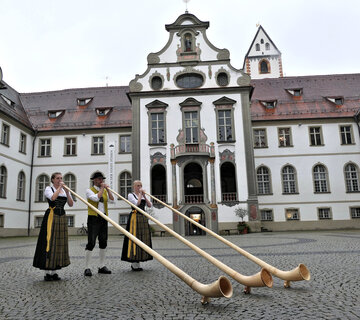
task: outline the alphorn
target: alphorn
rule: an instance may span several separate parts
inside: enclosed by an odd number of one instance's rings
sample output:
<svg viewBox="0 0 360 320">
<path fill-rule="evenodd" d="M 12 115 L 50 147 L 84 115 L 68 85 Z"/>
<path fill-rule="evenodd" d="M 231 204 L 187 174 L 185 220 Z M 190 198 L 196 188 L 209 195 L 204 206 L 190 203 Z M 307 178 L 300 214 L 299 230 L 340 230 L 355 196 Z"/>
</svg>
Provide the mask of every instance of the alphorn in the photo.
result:
<svg viewBox="0 0 360 320">
<path fill-rule="evenodd" d="M 295 268 L 289 271 L 285 271 L 278 269 L 274 267 L 237 246 L 223 237 L 221 236 L 192 219 L 153 196 L 148 193 L 145 193 L 149 196 L 156 201 L 168 208 L 182 217 L 213 236 L 219 240 L 235 250 L 247 258 L 260 266 L 269 272 L 276 277 L 285 280 L 284 285 L 285 289 L 290 287 L 290 281 L 298 281 L 305 280 L 309 281 L 311 277 L 308 268 L 304 264 L 300 264 Z"/>
<path fill-rule="evenodd" d="M 226 265 L 206 252 L 195 245 L 153 217 L 123 197 L 115 191 L 111 189 L 108 189 L 121 199 L 123 200 L 148 218 L 160 226 L 169 233 L 195 251 L 228 275 L 241 284 L 245 285 L 244 293 L 250 293 L 251 287 L 264 287 L 262 286 L 272 287 L 273 282 L 272 277 L 270 273 L 264 269 L 261 269 L 261 271 L 254 275 L 250 276 L 245 276 L 239 273 Z"/>
<path fill-rule="evenodd" d="M 203 284 L 197 281 L 182 270 L 173 264 L 154 250 L 119 225 L 80 196 L 65 185 L 62 186 L 73 194 L 94 211 L 103 218 L 109 222 L 117 229 L 125 235 L 132 241 L 144 250 L 151 255 L 179 278 L 184 281 L 187 285 L 202 296 L 201 303 L 206 304 L 209 302 L 211 297 L 223 297 L 230 298 L 233 293 L 232 285 L 228 278 L 224 276 L 220 276 L 216 281 L 210 284 Z"/>
</svg>

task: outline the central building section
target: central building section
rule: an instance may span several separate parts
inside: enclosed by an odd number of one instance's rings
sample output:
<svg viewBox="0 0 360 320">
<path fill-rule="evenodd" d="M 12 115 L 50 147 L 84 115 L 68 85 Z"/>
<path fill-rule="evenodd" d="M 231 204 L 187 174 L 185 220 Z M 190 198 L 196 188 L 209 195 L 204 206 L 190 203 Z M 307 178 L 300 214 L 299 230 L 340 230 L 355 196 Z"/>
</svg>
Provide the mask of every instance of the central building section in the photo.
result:
<svg viewBox="0 0 360 320">
<path fill-rule="evenodd" d="M 209 23 L 201 21 L 193 15 L 187 13 L 182 15 L 172 24 L 166 25 L 166 29 L 169 33 L 169 39 L 162 51 L 148 54 L 148 68 L 143 74 L 137 75 L 130 83 L 130 98 L 132 102 L 133 120 L 133 133 L 132 137 L 133 163 L 132 171 L 133 179 L 141 179 L 145 188 L 154 196 L 212 230 L 227 229 L 235 219 L 234 205 L 250 210 L 249 219 L 257 222 L 257 203 L 250 111 L 250 97 L 252 90 L 249 76 L 242 71 L 231 66 L 229 50 L 219 49 L 210 43 L 206 35 Z M 174 230 L 184 235 L 203 235 L 204 231 L 194 226 L 154 200 L 157 218 L 162 222 L 172 226 Z"/>
</svg>

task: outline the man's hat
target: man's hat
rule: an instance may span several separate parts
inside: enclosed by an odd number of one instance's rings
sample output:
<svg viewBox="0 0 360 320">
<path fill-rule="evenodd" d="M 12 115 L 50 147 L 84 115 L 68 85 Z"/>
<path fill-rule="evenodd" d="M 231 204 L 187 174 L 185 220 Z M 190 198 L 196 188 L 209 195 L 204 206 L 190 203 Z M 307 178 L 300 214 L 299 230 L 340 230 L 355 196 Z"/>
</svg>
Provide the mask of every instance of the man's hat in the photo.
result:
<svg viewBox="0 0 360 320">
<path fill-rule="evenodd" d="M 96 172 L 92 175 L 91 180 L 97 179 L 95 178 L 99 178 L 106 179 L 106 176 L 105 178 L 101 172 Z"/>
</svg>

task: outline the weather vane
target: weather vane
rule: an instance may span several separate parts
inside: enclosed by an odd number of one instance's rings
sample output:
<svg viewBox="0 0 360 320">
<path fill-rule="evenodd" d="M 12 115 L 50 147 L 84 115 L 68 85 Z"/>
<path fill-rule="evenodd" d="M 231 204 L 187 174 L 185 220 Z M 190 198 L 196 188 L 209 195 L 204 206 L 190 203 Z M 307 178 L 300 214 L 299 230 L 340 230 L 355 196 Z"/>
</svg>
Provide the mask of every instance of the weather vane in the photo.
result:
<svg viewBox="0 0 360 320">
<path fill-rule="evenodd" d="M 187 4 L 190 0 L 184 0 L 182 1 L 186 3 L 186 9 L 185 13 L 188 13 L 188 9 Z"/>
</svg>

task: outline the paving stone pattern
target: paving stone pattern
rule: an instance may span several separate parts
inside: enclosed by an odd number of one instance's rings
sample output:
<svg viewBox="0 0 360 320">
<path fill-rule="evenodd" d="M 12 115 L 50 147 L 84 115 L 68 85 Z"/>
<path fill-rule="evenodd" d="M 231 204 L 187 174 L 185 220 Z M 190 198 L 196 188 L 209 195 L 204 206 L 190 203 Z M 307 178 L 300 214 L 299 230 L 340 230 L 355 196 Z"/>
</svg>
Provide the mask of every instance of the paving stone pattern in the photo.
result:
<svg viewBox="0 0 360 320">
<path fill-rule="evenodd" d="M 59 271 L 62 281 L 48 282 L 43 281 L 44 272 L 32 267 L 32 261 L 37 238 L 0 238 L 0 319 L 176 319 L 356 319 L 360 319 L 360 231 L 329 231 L 327 232 L 264 233 L 230 236 L 226 238 L 269 264 L 283 270 L 293 269 L 300 263 L 306 264 L 311 273 L 311 281 L 292 282 L 289 289 L 283 288 L 283 280 L 273 277 L 274 283 L 272 288 L 252 288 L 251 294 L 243 294 L 244 286 L 232 279 L 178 240 L 171 237 L 153 237 L 153 248 L 163 256 L 199 282 L 206 284 L 212 283 L 221 275 L 227 276 L 232 284 L 234 292 L 231 298 L 212 298 L 208 305 L 201 305 L 201 296 L 156 260 L 141 264 L 144 272 L 134 272 L 130 270 L 130 264 L 120 260 L 123 236 L 110 236 L 107 255 L 107 267 L 113 271 L 111 275 L 97 274 L 98 246 L 94 250 L 94 256 L 92 268 L 93 277 L 83 277 L 85 260 L 84 255 L 86 236 L 70 237 L 69 241 L 71 265 Z M 252 275 L 260 271 L 260 267 L 209 235 L 186 238 L 230 267 L 245 275 Z"/>
</svg>

